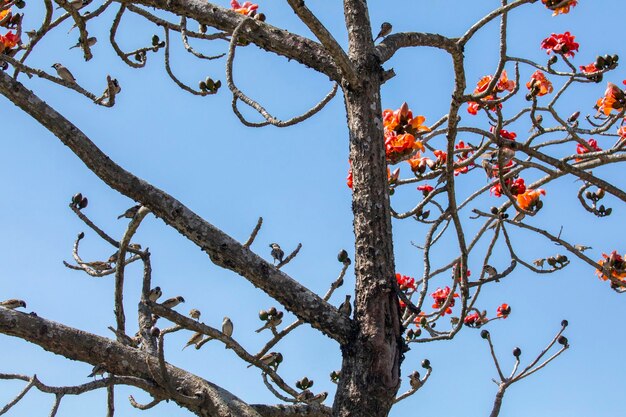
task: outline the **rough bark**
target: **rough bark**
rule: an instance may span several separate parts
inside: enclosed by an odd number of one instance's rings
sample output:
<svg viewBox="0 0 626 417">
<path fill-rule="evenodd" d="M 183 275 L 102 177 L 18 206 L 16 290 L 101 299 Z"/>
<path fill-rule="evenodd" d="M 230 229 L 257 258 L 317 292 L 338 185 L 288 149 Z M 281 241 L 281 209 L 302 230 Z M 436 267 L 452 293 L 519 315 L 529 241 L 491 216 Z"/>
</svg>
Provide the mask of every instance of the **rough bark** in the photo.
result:
<svg viewBox="0 0 626 417">
<path fill-rule="evenodd" d="M 355 265 L 356 287 L 354 319 L 357 325 L 357 332 L 349 344 L 342 345 L 343 362 L 340 381 L 333 408 L 333 415 L 339 417 L 357 416 L 362 417 L 380 417 L 388 415 L 400 383 L 400 367 L 403 342 L 401 336 L 400 311 L 393 285 L 395 274 L 386 163 L 383 130 L 381 115 L 380 88 L 383 72 L 373 46 L 370 26 L 366 3 L 360 0 L 345 0 L 344 4 L 350 39 L 349 55 L 361 81 L 359 85 L 344 85 L 344 92 L 350 137 L 350 154 L 353 176 L 353 204 L 355 243 Z"/>
</svg>

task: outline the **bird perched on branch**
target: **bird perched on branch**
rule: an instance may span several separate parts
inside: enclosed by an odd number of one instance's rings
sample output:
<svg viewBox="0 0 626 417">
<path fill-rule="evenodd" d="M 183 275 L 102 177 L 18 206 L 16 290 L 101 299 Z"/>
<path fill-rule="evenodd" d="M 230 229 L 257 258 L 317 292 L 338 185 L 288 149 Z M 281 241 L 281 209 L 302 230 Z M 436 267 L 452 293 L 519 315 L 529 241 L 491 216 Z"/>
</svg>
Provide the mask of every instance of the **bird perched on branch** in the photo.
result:
<svg viewBox="0 0 626 417">
<path fill-rule="evenodd" d="M 189 316 L 194 319 L 199 320 L 200 316 L 201 316 L 201 312 L 197 309 L 191 309 L 189 313 Z"/>
<path fill-rule="evenodd" d="M 352 312 L 352 306 L 350 301 L 351 297 L 351 295 L 346 295 L 345 301 L 340 305 L 338 309 L 340 313 L 350 317 L 350 316 Z"/>
<path fill-rule="evenodd" d="M 392 25 L 388 22 L 383 22 L 381 25 L 380 30 L 377 36 L 374 40 L 374 42 L 380 38 L 383 38 L 387 36 L 392 30 Z"/>
<path fill-rule="evenodd" d="M 51 66 L 53 67 L 56 71 L 59 77 L 65 81 L 71 83 L 76 83 L 76 79 L 66 67 L 59 63 L 56 63 Z"/>
<path fill-rule="evenodd" d="M 197 332 L 192 335 L 192 337 L 188 340 L 187 344 L 181 349 L 183 350 L 187 347 L 191 345 L 196 344 L 201 341 L 204 335 L 202 333 L 198 332 Z"/>
<path fill-rule="evenodd" d="M 181 303 L 182 303 L 186 302 L 182 296 L 178 296 L 176 297 L 170 298 L 161 303 L 162 306 L 170 309 L 176 306 Z"/>
<path fill-rule="evenodd" d="M 0 306 L 12 310 L 21 307 L 26 308 L 26 304 L 23 300 L 15 299 L 9 299 L 4 301 L 0 302 Z"/>
<path fill-rule="evenodd" d="M 274 261 L 282 262 L 284 257 L 284 252 L 281 248 L 277 243 L 271 243 L 269 246 L 272 248 L 271 253 L 272 258 L 273 257 Z"/>
<path fill-rule="evenodd" d="M 272 367 L 277 368 L 279 363 L 281 363 L 283 359 L 282 354 L 277 352 L 271 352 L 266 354 L 259 359 L 260 362 L 267 366 Z M 248 368 L 252 366 L 254 364 L 251 364 L 247 366 Z"/>
<path fill-rule="evenodd" d="M 148 297 L 149 301 L 153 302 L 157 302 L 155 301 L 162 296 L 162 291 L 160 287 L 158 285 L 150 290 Z"/>
<path fill-rule="evenodd" d="M 223 318 L 222 327 L 222 333 L 227 336 L 232 337 L 233 332 L 234 328 L 233 324 L 230 318 L 226 316 Z"/>
<path fill-rule="evenodd" d="M 97 42 L 97 38 L 95 37 L 88 37 L 87 40 L 86 44 L 90 47 L 94 46 Z M 79 39 L 77 43 L 68 49 L 70 49 L 70 50 L 75 48 L 82 47 L 83 43 L 82 39 Z"/>
<path fill-rule="evenodd" d="M 94 378 L 99 375 L 102 376 L 106 371 L 106 370 L 103 365 L 98 364 L 93 367 L 92 371 L 88 376 L 88 377 L 92 377 Z"/>
<path fill-rule="evenodd" d="M 61 5 L 60 5 L 56 8 L 58 9 L 66 5 L 68 5 L 75 10 L 79 10 L 84 7 L 88 5 L 93 0 L 68 0 L 70 1 L 65 2 Z"/>
<path fill-rule="evenodd" d="M 309 402 L 320 404 L 327 398 L 328 394 L 328 392 L 323 392 L 317 395 L 316 395 L 309 400 Z"/>
<path fill-rule="evenodd" d="M 263 326 L 255 331 L 256 333 L 260 333 L 262 331 L 266 329 L 273 328 L 275 328 L 282 323 L 282 315 L 278 316 L 271 316 Z"/>
<path fill-rule="evenodd" d="M 138 211 L 141 207 L 141 205 L 136 205 L 128 209 L 123 213 L 117 217 L 117 219 L 126 218 L 127 218 L 131 219 L 135 217 Z"/>
</svg>

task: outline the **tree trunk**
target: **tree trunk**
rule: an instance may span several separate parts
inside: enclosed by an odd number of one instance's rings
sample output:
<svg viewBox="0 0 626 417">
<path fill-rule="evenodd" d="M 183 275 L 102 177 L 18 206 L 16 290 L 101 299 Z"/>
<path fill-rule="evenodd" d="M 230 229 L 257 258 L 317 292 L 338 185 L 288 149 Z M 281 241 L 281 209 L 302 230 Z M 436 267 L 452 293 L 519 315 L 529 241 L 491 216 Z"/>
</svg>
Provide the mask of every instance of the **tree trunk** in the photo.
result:
<svg viewBox="0 0 626 417">
<path fill-rule="evenodd" d="M 355 416 L 364 417 L 380 417 L 388 415 L 400 383 L 400 367 L 403 343 L 401 335 L 400 310 L 393 284 L 395 273 L 386 162 L 380 96 L 382 69 L 373 54 L 363 67 L 357 69 L 357 73 L 363 82 L 357 89 L 343 87 L 350 135 L 350 156 L 353 174 L 353 211 L 354 215 L 356 292 L 354 317 L 357 329 L 350 343 L 342 346 L 343 361 L 340 380 L 332 415 L 339 417 Z"/>
</svg>

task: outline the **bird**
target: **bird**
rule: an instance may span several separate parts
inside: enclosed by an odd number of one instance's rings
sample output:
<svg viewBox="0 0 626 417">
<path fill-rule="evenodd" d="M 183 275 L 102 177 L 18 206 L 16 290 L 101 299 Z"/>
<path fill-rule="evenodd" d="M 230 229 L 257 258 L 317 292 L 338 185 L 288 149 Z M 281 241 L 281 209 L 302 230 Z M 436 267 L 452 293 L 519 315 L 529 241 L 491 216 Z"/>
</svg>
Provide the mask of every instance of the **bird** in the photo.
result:
<svg viewBox="0 0 626 417">
<path fill-rule="evenodd" d="M 63 3 L 64 4 L 58 6 L 57 9 L 58 9 L 66 5 L 68 5 L 75 10 L 79 10 L 84 7 L 88 5 L 91 1 L 92 0 L 70 0 Z"/>
<path fill-rule="evenodd" d="M 170 298 L 161 303 L 162 306 L 170 309 L 176 306 L 182 302 L 182 303 L 186 302 L 182 296 L 178 296 L 176 297 Z"/>
<path fill-rule="evenodd" d="M 56 63 L 51 66 L 57 71 L 58 76 L 65 81 L 71 83 L 76 83 L 76 79 L 66 67 L 59 63 Z"/>
<path fill-rule="evenodd" d="M 94 270 L 95 271 L 104 271 L 112 269 L 112 265 L 110 263 L 101 261 L 95 261 L 91 262 L 87 262 L 81 264 L 87 266 Z"/>
<path fill-rule="evenodd" d="M 487 276 L 487 278 L 490 278 L 498 274 L 496 268 L 488 264 L 486 264 L 483 269 L 484 272 Z"/>
<path fill-rule="evenodd" d="M 130 219 L 134 218 L 138 211 L 141 207 L 141 205 L 136 205 L 128 209 L 123 213 L 116 218 L 119 219 L 124 218 L 128 218 Z"/>
<path fill-rule="evenodd" d="M 101 376 L 102 375 L 106 372 L 106 370 L 103 365 L 97 364 L 99 365 L 95 365 L 92 369 L 92 372 L 87 376 L 90 377 L 94 377 L 94 378 L 99 375 Z"/>
<path fill-rule="evenodd" d="M 587 250 L 592 249 L 592 247 L 579 244 L 575 244 L 574 247 L 577 250 L 581 252 L 583 252 Z"/>
<path fill-rule="evenodd" d="M 204 335 L 202 333 L 198 332 L 197 332 L 192 335 L 192 337 L 188 340 L 187 344 L 181 349 L 183 350 L 187 347 L 193 344 L 198 344 L 196 343 L 200 342 Z"/>
<path fill-rule="evenodd" d="M 338 309 L 340 313 L 350 317 L 350 316 L 352 312 L 352 306 L 350 301 L 351 297 L 351 295 L 346 295 L 345 301 L 340 305 Z"/>
<path fill-rule="evenodd" d="M 383 22 L 381 25 L 380 30 L 377 36 L 374 40 L 374 42 L 380 38 L 383 38 L 389 34 L 392 30 L 392 25 L 388 22 Z"/>
<path fill-rule="evenodd" d="M 328 392 L 323 392 L 317 395 L 316 395 L 309 400 L 309 402 L 320 404 L 324 402 L 328 395 Z"/>
<path fill-rule="evenodd" d="M 277 243 L 271 243 L 269 246 L 272 248 L 271 253 L 272 258 L 273 256 L 274 261 L 282 262 L 284 257 L 284 252 Z"/>
<path fill-rule="evenodd" d="M 278 363 L 282 362 L 282 354 L 277 352 L 271 352 L 262 356 L 259 360 L 261 363 L 267 366 L 273 366 L 277 367 Z M 252 366 L 254 364 L 251 364 L 247 366 L 248 368 Z"/>
<path fill-rule="evenodd" d="M 97 42 L 97 38 L 95 37 L 91 37 L 87 38 L 87 45 L 90 47 L 94 46 Z M 70 50 L 75 48 L 82 47 L 83 43 L 82 39 L 79 38 L 78 42 L 76 44 L 69 48 Z"/>
<path fill-rule="evenodd" d="M 254 331 L 257 333 L 259 333 L 265 329 L 274 328 L 282 323 L 282 316 L 270 316 L 270 317 L 264 325 L 260 328 Z"/>
<path fill-rule="evenodd" d="M 155 301 L 162 296 L 162 291 L 160 287 L 158 286 L 157 286 L 150 290 L 148 297 L 149 301 L 153 302 L 157 302 Z"/>
<path fill-rule="evenodd" d="M 26 304 L 23 300 L 15 299 L 10 299 L 0 302 L 0 306 L 10 310 L 16 309 L 20 307 L 26 308 Z"/>
<path fill-rule="evenodd" d="M 199 320 L 200 316 L 201 316 L 201 312 L 197 309 L 191 309 L 189 313 L 189 316 L 194 319 Z"/>
<path fill-rule="evenodd" d="M 223 318 L 222 327 L 222 333 L 227 336 L 232 337 L 233 332 L 234 328 L 233 324 L 230 318 L 226 316 Z"/>
<path fill-rule="evenodd" d="M 414 389 L 418 389 L 422 384 L 421 379 L 420 381 L 420 376 L 419 372 L 415 371 L 409 376 L 410 387 Z"/>
<path fill-rule="evenodd" d="M 533 264 L 538 267 L 543 269 L 544 265 L 544 264 L 546 260 L 545 258 L 541 258 L 533 261 Z"/>
</svg>

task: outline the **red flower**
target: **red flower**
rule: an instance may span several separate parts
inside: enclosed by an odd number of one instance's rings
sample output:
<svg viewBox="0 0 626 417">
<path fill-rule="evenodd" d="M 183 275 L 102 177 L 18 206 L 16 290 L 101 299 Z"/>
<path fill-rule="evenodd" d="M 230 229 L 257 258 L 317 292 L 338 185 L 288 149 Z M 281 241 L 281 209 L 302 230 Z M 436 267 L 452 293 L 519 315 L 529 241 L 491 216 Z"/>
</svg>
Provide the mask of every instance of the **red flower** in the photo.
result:
<svg viewBox="0 0 626 417">
<path fill-rule="evenodd" d="M 618 128 L 617 134 L 623 139 L 626 139 L 626 126 L 620 126 L 622 127 Z"/>
<path fill-rule="evenodd" d="M 543 96 L 553 91 L 553 87 L 551 83 L 540 70 L 536 70 L 531 76 L 530 82 L 526 83 L 526 87 L 530 90 L 530 95 L 535 96 Z"/>
<path fill-rule="evenodd" d="M 435 189 L 434 188 L 431 185 L 425 184 L 417 187 L 417 190 L 422 191 L 424 196 L 426 196 Z"/>
<path fill-rule="evenodd" d="M 4 45 L 2 49 L 9 49 L 14 47 L 18 44 L 20 40 L 19 36 L 11 31 L 10 31 L 5 35 L 0 35 L 0 44 Z"/>
<path fill-rule="evenodd" d="M 433 308 L 438 309 L 442 308 L 450 295 L 451 289 L 447 286 L 443 289 L 439 288 L 430 295 L 434 300 Z M 451 314 L 452 312 L 451 306 L 452 308 L 455 304 L 454 298 L 460 297 L 457 293 L 454 293 L 450 299 L 449 303 L 446 308 L 441 314 L 443 316 L 447 314 Z"/>
<path fill-rule="evenodd" d="M 414 278 L 396 273 L 396 280 L 399 286 L 401 291 L 408 290 L 406 289 L 411 289 L 415 290 L 416 289 L 415 280 Z"/>
<path fill-rule="evenodd" d="M 353 187 L 353 174 L 352 169 L 351 162 L 349 159 L 349 164 L 350 166 L 346 180 L 347 185 L 351 190 Z"/>
<path fill-rule="evenodd" d="M 584 66 L 579 66 L 580 70 L 584 73 L 587 74 L 591 74 L 599 71 L 601 70 L 596 67 L 595 63 L 591 63 L 591 64 Z"/>
<path fill-rule="evenodd" d="M 432 151 L 437 158 L 437 159 L 436 163 L 440 165 L 445 164 L 447 160 L 447 153 L 441 150 Z"/>
<path fill-rule="evenodd" d="M 242 4 L 241 4 L 236 0 L 231 0 L 231 9 L 237 13 L 248 16 L 249 15 L 254 15 L 254 14 L 258 8 L 258 4 L 254 4 L 249 1 L 247 1 Z"/>
<path fill-rule="evenodd" d="M 480 316 L 477 312 L 473 312 L 473 313 L 467 315 L 464 319 L 464 324 L 469 327 L 478 327 L 482 324 L 482 320 Z"/>
<path fill-rule="evenodd" d="M 600 151 L 602 150 L 598 145 L 597 141 L 594 139 L 589 139 L 587 142 L 588 146 L 585 146 L 579 143 L 576 147 L 576 153 L 581 155 L 586 153 Z M 577 157 L 576 161 L 581 161 Z"/>
<path fill-rule="evenodd" d="M 387 109 L 383 111 L 383 121 L 387 161 L 393 163 L 397 162 L 401 158 L 412 154 L 414 150 L 425 150 L 421 141 L 417 140 L 415 136 L 430 130 L 427 126 L 423 125 L 426 117 L 420 116 L 414 117 L 406 102 L 405 101 L 400 108 L 394 111 Z"/>
<path fill-rule="evenodd" d="M 487 108 L 492 111 L 502 108 L 501 102 L 490 106 L 489 102 L 497 99 L 497 93 L 514 90 L 516 85 L 514 80 L 509 80 L 505 69 L 503 70 L 500 78 L 493 91 L 495 93 L 481 99 L 482 103 L 472 102 L 468 102 L 468 112 L 471 114 L 476 115 L 480 107 Z M 487 89 L 494 76 L 488 75 L 482 77 L 477 84 L 477 86 L 474 91 L 474 94 L 479 94 L 487 90 Z"/>
<path fill-rule="evenodd" d="M 578 0 L 542 0 L 542 3 L 549 9 L 554 11 L 553 16 L 563 13 L 564 15 L 570 11 L 570 7 L 576 7 Z"/>
<path fill-rule="evenodd" d="M 497 308 L 497 317 L 501 317 L 501 318 L 505 319 L 509 316 L 511 312 L 511 308 L 508 304 L 504 303 Z"/>
<path fill-rule="evenodd" d="M 526 189 L 525 183 L 522 178 L 517 178 L 516 180 L 508 179 L 505 180 L 505 184 L 511 194 L 514 196 L 525 193 Z M 503 192 L 500 181 L 490 188 L 490 193 L 498 197 L 502 196 Z"/>
<path fill-rule="evenodd" d="M 551 34 L 551 36 L 545 39 L 541 43 L 541 48 L 546 50 L 549 55 L 552 52 L 563 55 L 565 57 L 574 57 L 574 51 L 578 51 L 579 44 L 574 41 L 575 37 L 570 34 L 570 32 L 566 32 L 562 34 Z"/>
</svg>

